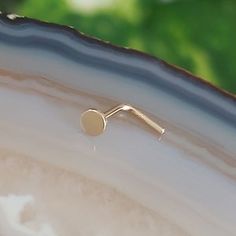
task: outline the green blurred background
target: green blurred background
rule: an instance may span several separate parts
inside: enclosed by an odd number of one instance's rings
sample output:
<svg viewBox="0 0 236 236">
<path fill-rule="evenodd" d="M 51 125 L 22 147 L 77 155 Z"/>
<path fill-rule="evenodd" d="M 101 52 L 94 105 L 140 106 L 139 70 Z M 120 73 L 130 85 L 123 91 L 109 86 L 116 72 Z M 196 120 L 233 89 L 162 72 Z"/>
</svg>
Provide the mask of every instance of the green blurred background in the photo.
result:
<svg viewBox="0 0 236 236">
<path fill-rule="evenodd" d="M 236 94 L 236 0 L 0 0 L 0 10 L 5 12 L 14 13 L 39 19 L 73 26 L 88 35 L 94 36 L 118 45 L 134 48 L 148 53 L 184 68 L 224 89 Z"/>
</svg>

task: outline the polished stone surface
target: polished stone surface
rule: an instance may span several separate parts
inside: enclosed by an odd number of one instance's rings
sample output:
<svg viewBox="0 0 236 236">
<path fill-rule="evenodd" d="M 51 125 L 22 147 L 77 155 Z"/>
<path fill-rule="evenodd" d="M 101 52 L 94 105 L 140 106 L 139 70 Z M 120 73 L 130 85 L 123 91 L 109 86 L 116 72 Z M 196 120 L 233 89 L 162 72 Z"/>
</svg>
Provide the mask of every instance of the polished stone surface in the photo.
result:
<svg viewBox="0 0 236 236">
<path fill-rule="evenodd" d="M 0 16 L 0 196 L 0 235 L 9 236 L 93 235 L 153 235 L 170 236 L 174 235 L 209 236 L 236 236 L 236 104 L 235 99 L 186 74 L 159 61 L 128 51 L 112 48 L 96 41 L 90 41 L 72 30 L 18 18 L 11 20 L 4 16 Z M 82 112 L 90 107 L 106 110 L 119 103 L 129 103 L 140 109 L 157 121 L 167 130 L 161 138 L 131 116 L 123 115 L 111 119 L 105 133 L 98 137 L 91 137 L 84 134 L 80 128 L 79 119 Z"/>
</svg>

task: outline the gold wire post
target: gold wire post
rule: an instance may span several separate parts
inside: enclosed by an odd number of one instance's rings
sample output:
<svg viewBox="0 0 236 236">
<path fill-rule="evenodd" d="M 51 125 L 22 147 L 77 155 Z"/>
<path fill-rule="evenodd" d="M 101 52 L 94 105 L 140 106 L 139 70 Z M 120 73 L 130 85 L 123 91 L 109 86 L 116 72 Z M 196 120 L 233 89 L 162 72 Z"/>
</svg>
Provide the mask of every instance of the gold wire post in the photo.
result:
<svg viewBox="0 0 236 236">
<path fill-rule="evenodd" d="M 103 113 L 103 112 L 99 111 L 96 109 L 89 109 L 82 114 L 81 117 L 81 121 L 80 119 L 81 126 L 84 132 L 90 135 L 95 136 L 99 135 L 104 132 L 107 123 L 107 119 L 121 111 L 126 111 L 130 112 L 139 118 L 156 131 L 160 134 L 164 134 L 165 130 L 159 125 L 147 116 L 137 109 L 129 105 L 125 104 L 121 104 Z"/>
</svg>

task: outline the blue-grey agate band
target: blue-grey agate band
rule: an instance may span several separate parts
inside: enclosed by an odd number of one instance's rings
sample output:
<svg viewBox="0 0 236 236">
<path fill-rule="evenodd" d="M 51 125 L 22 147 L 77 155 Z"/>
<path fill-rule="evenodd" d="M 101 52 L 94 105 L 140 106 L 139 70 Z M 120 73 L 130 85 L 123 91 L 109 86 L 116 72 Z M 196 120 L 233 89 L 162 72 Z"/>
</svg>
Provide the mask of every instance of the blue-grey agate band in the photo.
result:
<svg viewBox="0 0 236 236">
<path fill-rule="evenodd" d="M 185 100 L 202 109 L 204 109 L 213 114 L 216 118 L 223 119 L 236 128 L 236 97 L 223 91 L 185 71 L 168 64 L 161 60 L 135 50 L 122 48 L 86 36 L 75 30 L 70 27 L 49 23 L 47 23 L 23 17 L 12 20 L 8 18 L 6 14 L 0 14 L 0 27 L 9 27 L 15 29 L 15 34 L 9 34 L 0 30 L 0 43 L 22 47 L 32 47 L 53 52 L 77 63 L 81 64 L 101 70 L 105 70 L 123 76 L 128 79 L 136 80 L 158 88 L 172 95 L 178 99 Z M 116 54 L 122 57 L 139 60 L 153 64 L 156 68 L 160 68 L 175 79 L 180 81 L 183 85 L 173 84 L 168 80 L 157 73 L 134 65 L 128 65 L 124 63 L 113 61 L 101 56 L 99 58 L 95 55 L 90 55 L 80 51 L 78 46 L 77 48 L 63 42 L 58 35 L 58 34 L 66 37 L 75 43 L 84 45 L 101 51 L 101 53 L 106 52 Z M 190 90 L 184 87 L 189 84 L 198 89 L 204 90 L 208 93 L 213 95 L 229 104 L 230 104 L 230 109 L 207 98 L 207 96 L 203 97 L 198 94 L 195 94 Z M 40 36 L 27 33 L 22 36 L 17 33 L 29 28 L 36 28 L 44 33 Z M 50 38 L 44 36 L 47 32 L 55 36 Z"/>
</svg>

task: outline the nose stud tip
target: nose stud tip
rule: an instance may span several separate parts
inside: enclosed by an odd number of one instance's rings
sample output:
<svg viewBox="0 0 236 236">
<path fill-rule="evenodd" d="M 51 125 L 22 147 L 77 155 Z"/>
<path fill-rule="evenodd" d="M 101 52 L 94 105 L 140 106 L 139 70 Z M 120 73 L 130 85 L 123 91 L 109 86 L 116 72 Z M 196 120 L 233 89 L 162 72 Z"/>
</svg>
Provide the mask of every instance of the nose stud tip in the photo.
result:
<svg viewBox="0 0 236 236">
<path fill-rule="evenodd" d="M 97 136 L 103 133 L 106 127 L 106 119 L 103 113 L 95 109 L 90 109 L 81 114 L 80 124 L 81 126 L 83 131 L 89 135 L 93 136 Z"/>
</svg>

